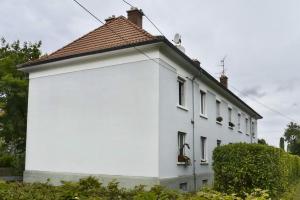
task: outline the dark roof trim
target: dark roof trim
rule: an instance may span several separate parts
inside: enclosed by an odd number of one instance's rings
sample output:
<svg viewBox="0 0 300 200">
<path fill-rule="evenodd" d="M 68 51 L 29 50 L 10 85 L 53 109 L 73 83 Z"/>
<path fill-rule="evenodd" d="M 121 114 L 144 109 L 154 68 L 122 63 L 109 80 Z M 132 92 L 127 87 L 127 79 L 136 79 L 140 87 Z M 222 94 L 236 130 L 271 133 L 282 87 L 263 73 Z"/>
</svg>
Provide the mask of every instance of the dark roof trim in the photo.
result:
<svg viewBox="0 0 300 200">
<path fill-rule="evenodd" d="M 196 63 L 190 58 L 175 46 L 168 40 L 164 37 L 162 37 L 164 42 L 171 48 L 179 54 L 187 61 L 191 64 L 202 73 L 209 79 L 220 87 L 225 91 L 235 98 L 240 102 L 246 107 L 254 113 L 256 114 L 259 119 L 260 119 L 264 118 L 254 110 L 242 100 L 236 95 L 227 88 L 222 85 L 222 84 L 206 71 L 203 69 Z"/>
<path fill-rule="evenodd" d="M 42 60 L 38 60 L 21 64 L 17 66 L 20 69 L 35 66 L 48 63 L 55 62 L 68 59 L 85 56 L 101 53 L 117 50 L 119 50 L 134 47 L 141 46 L 145 45 L 150 44 L 161 42 L 163 41 L 163 38 L 159 37 L 158 37 L 155 39 L 131 44 L 114 47 L 98 50 L 90 51 L 82 53 L 80 53 L 64 56 L 48 59 Z"/>
<path fill-rule="evenodd" d="M 229 94 L 235 98 L 251 111 L 260 119 L 264 118 L 254 110 L 242 100 L 232 92 L 224 86 L 212 76 L 198 65 L 194 61 L 181 51 L 175 46 L 167 39 L 163 36 L 157 36 L 155 39 L 142 42 L 125 45 L 110 48 L 92 51 L 81 53 L 65 56 L 50 59 L 40 60 L 35 61 L 22 64 L 17 67 L 21 69 L 38 65 L 54 62 L 63 60 L 68 59 L 85 56 L 101 53 L 128 48 L 146 45 L 148 44 L 152 44 L 160 42 L 164 42 L 166 44 L 177 53 L 181 56 L 209 79 Z"/>
</svg>

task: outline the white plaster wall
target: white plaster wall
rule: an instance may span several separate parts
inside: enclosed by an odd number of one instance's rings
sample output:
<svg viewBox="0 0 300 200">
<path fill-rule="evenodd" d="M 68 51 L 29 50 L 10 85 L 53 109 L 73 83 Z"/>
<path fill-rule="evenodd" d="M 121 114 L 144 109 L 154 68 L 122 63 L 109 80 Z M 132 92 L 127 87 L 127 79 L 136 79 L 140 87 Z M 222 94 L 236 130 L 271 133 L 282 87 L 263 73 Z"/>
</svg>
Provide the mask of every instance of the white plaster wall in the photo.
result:
<svg viewBox="0 0 300 200">
<path fill-rule="evenodd" d="M 162 53 L 160 57 L 162 64 L 159 70 L 159 117 L 160 121 L 159 128 L 159 145 L 160 149 L 159 154 L 159 174 L 160 178 L 168 178 L 177 177 L 185 175 L 192 175 L 192 166 L 185 167 L 181 165 L 177 165 L 177 157 L 178 153 L 177 144 L 177 132 L 181 131 L 186 133 L 186 142 L 191 145 L 191 150 L 186 150 L 186 154 L 192 159 L 192 126 L 191 122 L 192 118 L 192 81 L 186 78 L 186 94 L 187 102 L 186 106 L 187 110 L 184 110 L 177 107 L 178 101 L 178 94 L 177 79 L 178 75 L 184 77 L 190 77 L 194 76 L 186 70 L 186 67 L 181 66 Z M 251 142 L 251 137 L 244 133 L 239 133 L 237 129 L 237 115 L 239 111 L 248 116 L 242 109 L 231 103 L 219 93 L 211 88 L 200 79 L 196 79 L 194 87 L 195 101 L 195 146 L 196 174 L 212 173 L 212 154 L 213 150 L 217 145 L 217 140 L 221 140 L 222 144 L 241 142 Z M 200 147 L 200 137 L 203 136 L 207 138 L 207 153 L 208 165 L 200 165 L 200 159 L 201 152 Z M 207 119 L 200 117 L 200 89 L 206 91 L 206 105 Z M 221 100 L 221 114 L 223 118 L 222 126 L 216 123 L 216 107 L 215 103 L 217 98 Z M 232 120 L 235 125 L 234 130 L 228 129 L 228 104 L 233 108 L 232 116 Z M 241 130 L 244 130 L 245 122 L 244 115 L 242 115 L 241 124 Z"/>
<path fill-rule="evenodd" d="M 112 66 L 97 68 L 95 63 L 90 64 L 94 66 L 89 68 L 89 63 L 85 63 L 85 71 L 83 67 L 78 71 L 70 71 L 63 73 L 59 72 L 43 74 L 31 74 L 29 90 L 28 121 L 26 157 L 26 170 L 34 170 L 58 172 L 65 172 L 135 176 L 158 177 L 158 89 L 158 66 L 152 61 L 141 61 L 124 64 L 116 64 Z"/>
</svg>

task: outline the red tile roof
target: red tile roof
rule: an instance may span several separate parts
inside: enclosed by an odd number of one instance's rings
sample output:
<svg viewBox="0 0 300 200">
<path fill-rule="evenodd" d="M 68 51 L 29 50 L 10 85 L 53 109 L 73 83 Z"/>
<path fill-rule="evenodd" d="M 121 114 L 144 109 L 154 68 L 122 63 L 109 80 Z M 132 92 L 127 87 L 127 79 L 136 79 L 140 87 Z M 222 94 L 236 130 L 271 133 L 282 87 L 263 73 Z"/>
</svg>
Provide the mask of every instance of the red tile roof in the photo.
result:
<svg viewBox="0 0 300 200">
<path fill-rule="evenodd" d="M 49 60 L 70 56 L 79 54 L 112 48 L 122 46 L 139 43 L 149 41 L 156 40 L 157 37 L 152 35 L 133 23 L 123 16 L 122 16 L 108 20 L 104 25 L 99 27 L 58 50 L 54 52 L 47 56 L 42 57 L 36 60 L 23 64 L 26 66 L 31 65 Z"/>
</svg>

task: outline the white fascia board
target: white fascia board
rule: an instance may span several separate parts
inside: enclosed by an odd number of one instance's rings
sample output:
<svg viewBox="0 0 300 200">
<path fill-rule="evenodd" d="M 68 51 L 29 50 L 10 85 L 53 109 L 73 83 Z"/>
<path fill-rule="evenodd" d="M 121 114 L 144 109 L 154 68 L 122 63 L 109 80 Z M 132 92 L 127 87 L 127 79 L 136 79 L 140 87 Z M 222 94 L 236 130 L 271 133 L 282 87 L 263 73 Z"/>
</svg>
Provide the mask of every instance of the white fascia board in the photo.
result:
<svg viewBox="0 0 300 200">
<path fill-rule="evenodd" d="M 21 68 L 20 70 L 29 73 L 29 78 L 31 79 L 46 76 L 59 74 L 72 72 L 92 69 L 112 66 L 120 64 L 135 62 L 153 59 L 153 62 L 159 58 L 158 44 L 150 44 L 142 46 L 139 47 L 122 49 L 113 51 L 85 56 L 77 57 L 69 59 L 53 62 L 43 64 L 30 67 Z M 136 49 L 135 48 L 142 50 L 144 54 L 143 54 Z"/>
</svg>

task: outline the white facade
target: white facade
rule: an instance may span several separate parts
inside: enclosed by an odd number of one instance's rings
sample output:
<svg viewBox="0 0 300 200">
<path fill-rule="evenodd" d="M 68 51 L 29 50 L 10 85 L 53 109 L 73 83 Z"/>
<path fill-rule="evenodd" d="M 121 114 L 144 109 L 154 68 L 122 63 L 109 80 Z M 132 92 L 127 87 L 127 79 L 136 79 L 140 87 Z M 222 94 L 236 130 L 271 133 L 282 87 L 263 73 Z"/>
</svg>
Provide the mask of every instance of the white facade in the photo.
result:
<svg viewBox="0 0 300 200">
<path fill-rule="evenodd" d="M 25 180 L 30 181 L 43 180 L 36 174 L 43 173 L 44 178 L 59 176 L 63 179 L 68 175 L 73 174 L 93 175 L 118 177 L 125 187 L 129 181 L 121 181 L 129 179 L 135 183 L 164 184 L 174 188 L 178 187 L 182 183 L 188 183 L 188 188 L 192 188 L 193 161 L 190 166 L 185 166 L 178 162 L 178 132 L 185 133 L 185 141 L 190 145 L 190 149 L 185 148 L 185 154 L 192 159 L 194 148 L 195 162 L 195 172 L 197 176 L 197 187 L 206 181 L 211 182 L 212 165 L 212 151 L 217 145 L 217 139 L 223 144 L 239 142 L 256 142 L 256 120 L 250 117 L 249 110 L 219 87 L 197 73 L 193 67 L 178 55 L 160 44 L 145 46 L 144 50 L 153 60 L 148 59 L 133 49 L 122 50 L 50 63 L 25 69 L 30 75 L 28 109 L 28 125 L 27 136 Z M 184 80 L 183 106 L 178 106 L 178 76 Z M 200 115 L 200 90 L 205 92 L 205 115 Z M 216 100 L 220 101 L 220 114 L 223 119 L 222 124 L 216 122 Z M 228 127 L 228 107 L 232 108 L 232 121 L 236 126 L 232 129 Z M 201 137 L 205 137 L 205 161 L 201 161 Z M 254 122 L 255 137 L 250 136 L 250 120 Z M 238 113 L 241 113 L 241 132 L 237 131 Z M 245 129 L 247 117 L 248 119 L 248 136 Z M 151 178 L 152 182 L 142 182 Z"/>
</svg>

